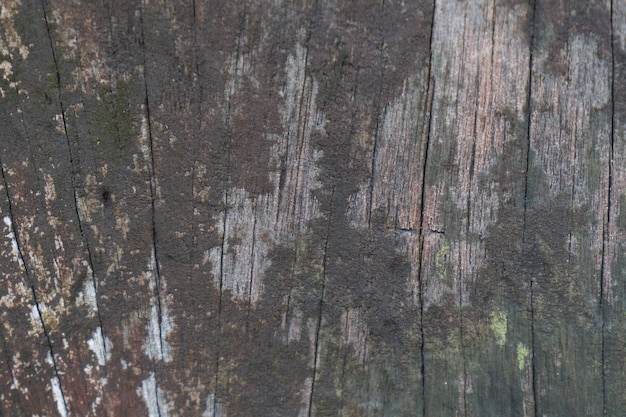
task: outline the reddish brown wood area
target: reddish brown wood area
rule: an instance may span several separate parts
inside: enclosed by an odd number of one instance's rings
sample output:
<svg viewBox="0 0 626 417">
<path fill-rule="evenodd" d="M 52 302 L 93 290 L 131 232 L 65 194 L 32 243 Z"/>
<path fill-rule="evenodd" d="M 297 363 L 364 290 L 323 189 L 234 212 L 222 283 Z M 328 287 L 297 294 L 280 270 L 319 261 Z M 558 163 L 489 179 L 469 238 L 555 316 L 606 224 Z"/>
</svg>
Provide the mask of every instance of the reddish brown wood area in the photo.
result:
<svg viewBox="0 0 626 417">
<path fill-rule="evenodd" d="M 624 416 L 626 405 L 626 0 L 238 0 L 3 0 L 0 11 L 0 416 L 210 416 L 358 416 L 483 417 Z"/>
</svg>

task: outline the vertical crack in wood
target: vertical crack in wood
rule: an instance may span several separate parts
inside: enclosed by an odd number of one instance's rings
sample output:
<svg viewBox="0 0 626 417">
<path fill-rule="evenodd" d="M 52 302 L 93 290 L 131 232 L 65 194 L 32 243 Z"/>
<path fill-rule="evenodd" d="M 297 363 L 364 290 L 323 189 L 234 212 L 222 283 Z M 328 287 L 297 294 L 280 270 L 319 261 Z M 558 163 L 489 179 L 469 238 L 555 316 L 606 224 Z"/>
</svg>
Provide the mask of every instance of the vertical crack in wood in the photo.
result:
<svg viewBox="0 0 626 417">
<path fill-rule="evenodd" d="M 431 20 L 429 42 L 429 54 L 426 78 L 427 84 L 424 107 L 424 119 L 427 120 L 425 130 L 426 140 L 423 153 L 420 204 L 420 213 L 418 230 L 419 236 L 418 277 L 418 297 L 420 316 L 420 351 L 421 367 L 420 371 L 421 379 L 421 384 L 422 416 L 426 417 L 426 392 L 425 369 L 425 345 L 424 322 L 424 306 L 423 263 L 424 241 L 425 237 L 424 228 L 425 199 L 426 197 L 426 178 L 428 162 L 428 156 L 431 138 L 432 110 L 432 106 L 434 98 L 435 81 L 432 77 L 433 38 L 436 12 L 437 0 L 433 0 L 433 6 Z"/>
<path fill-rule="evenodd" d="M 155 281 L 155 290 L 157 301 L 158 317 L 159 339 L 161 360 L 164 360 L 164 350 L 162 332 L 162 310 L 160 289 L 161 275 L 160 273 L 159 258 L 157 247 L 157 235 L 155 215 L 156 209 L 155 205 L 156 197 L 156 184 L 154 168 L 154 160 L 153 141 L 147 83 L 145 69 L 145 61 L 144 64 L 144 78 L 145 96 L 146 114 L 148 129 L 150 160 L 150 179 L 151 201 L 151 223 L 154 260 L 154 272 L 156 276 Z M 156 402 L 159 416 L 161 416 L 158 397 L 158 389 L 155 382 L 156 398 Z"/>
<path fill-rule="evenodd" d="M 163 352 L 162 329 L 162 312 L 160 288 L 161 277 L 160 270 L 160 265 L 157 244 L 156 211 L 156 201 L 157 195 L 154 150 L 154 140 L 152 132 L 152 125 L 150 105 L 147 78 L 147 66 L 145 38 L 143 32 L 143 18 L 142 21 L 142 42 L 144 50 L 144 67 L 143 72 L 144 90 L 145 94 L 144 101 L 146 108 L 146 114 L 148 133 L 148 140 L 150 157 L 149 166 L 150 171 L 151 217 L 153 251 L 155 258 L 155 265 L 156 281 L 155 290 L 157 298 L 159 317 L 158 316 L 161 359 L 164 360 Z"/>
<path fill-rule="evenodd" d="M 367 216 L 368 228 L 371 229 L 371 215 L 373 203 L 374 177 L 376 173 L 376 161 L 378 149 L 378 141 L 380 118 L 380 106 L 377 112 L 377 119 L 375 128 L 374 141 L 372 155 L 371 169 L 371 173 L 368 192 L 367 212 Z M 380 102 L 382 91 L 382 74 L 381 78 L 380 82 L 381 86 L 379 89 L 378 101 Z"/>
<path fill-rule="evenodd" d="M 612 246 L 607 247 L 611 239 L 611 217 L 613 190 L 613 170 L 615 127 L 615 92 L 614 88 L 615 84 L 615 36 L 613 22 L 613 0 L 610 0 L 610 12 L 611 72 L 610 86 L 611 106 L 611 121 L 608 176 L 606 218 L 604 225 L 602 251 L 600 293 L 600 304 L 602 324 L 601 331 L 601 365 L 603 416 L 607 416 L 606 372 L 606 299 L 609 295 L 608 290 L 610 287 L 610 270 L 611 264 L 607 258 L 612 255 L 610 248 Z"/>
<path fill-rule="evenodd" d="M 306 75 L 309 57 L 309 50 L 310 40 L 318 9 L 318 0 L 316 0 L 314 4 L 312 13 L 308 25 L 304 48 L 304 71 L 301 90 L 300 100 L 298 108 L 298 120 L 297 145 L 299 149 L 296 171 L 296 182 L 292 207 L 293 214 L 292 219 L 292 231 L 295 226 L 295 220 L 296 206 L 298 199 L 295 195 L 298 190 L 298 179 L 300 178 L 301 164 L 304 148 L 303 144 L 305 139 L 308 117 L 306 117 L 302 123 L 302 128 L 299 129 L 300 122 L 302 119 L 302 112 L 307 81 Z M 279 183 L 279 190 L 284 184 L 284 175 L 289 156 L 289 140 L 287 140 L 284 162 Z M 282 193 L 280 193 L 276 219 L 278 223 L 280 212 L 280 208 L 282 200 Z M 313 94 L 308 94 L 307 114 L 310 112 Z M 287 139 L 290 132 L 288 128 Z"/>
<path fill-rule="evenodd" d="M 524 181 L 523 222 L 522 245 L 522 259 L 525 260 L 527 227 L 528 195 L 528 182 L 530 163 L 531 139 L 532 99 L 533 63 L 533 59 L 535 40 L 536 6 L 537 0 L 531 0 L 531 19 L 529 27 L 529 68 L 527 92 L 526 105 L 527 103 L 526 114 L 527 131 L 526 133 L 527 143 Z M 528 280 L 530 288 L 530 309 L 531 355 L 531 382 L 534 413 L 534 417 L 538 417 L 538 401 L 536 367 L 535 344 L 534 307 L 534 288 L 533 290 L 534 277 L 530 276 Z M 530 273 L 526 265 L 526 273 Z"/>
<path fill-rule="evenodd" d="M 312 417 L 312 411 L 315 387 L 315 382 L 317 374 L 317 366 L 319 354 L 320 333 L 322 321 L 324 298 L 327 279 L 326 269 L 327 261 L 328 245 L 333 212 L 333 203 L 336 186 L 333 186 L 331 193 L 330 200 L 329 214 L 328 218 L 326 235 L 324 245 L 322 263 L 322 282 L 321 295 L 319 303 L 319 312 L 316 330 L 314 348 L 313 377 L 312 375 L 311 389 L 308 407 L 308 417 Z"/>
<path fill-rule="evenodd" d="M 254 278 L 255 269 L 254 271 L 255 255 L 256 230 L 257 228 L 257 198 L 255 198 L 253 203 L 253 207 L 252 211 L 254 214 L 252 234 L 251 242 L 252 241 L 250 257 L 250 276 L 248 294 L 248 301 L 245 331 L 246 332 L 248 331 L 251 309 L 253 300 L 252 298 Z"/>
<path fill-rule="evenodd" d="M 299 219 L 299 216 L 296 216 L 298 202 L 301 207 L 304 203 L 302 198 L 297 198 L 297 193 L 302 191 L 299 187 L 301 184 L 301 178 L 302 162 L 304 158 L 309 158 L 304 153 L 305 148 L 304 144 L 307 127 L 310 114 L 313 103 L 313 95 L 311 91 L 307 96 L 306 115 L 302 123 L 301 133 L 298 133 L 297 143 L 298 149 L 298 155 L 296 165 L 296 183 L 294 190 L 293 202 L 291 206 L 292 212 L 291 218 L 292 222 L 292 230 L 296 232 L 300 232 L 300 225 L 296 223 Z M 301 103 L 299 107 L 298 121 L 302 120 L 302 107 L 304 100 L 306 81 L 306 63 L 308 60 L 308 46 L 305 53 L 305 74 L 303 84 L 301 99 Z"/>
<path fill-rule="evenodd" d="M 316 0 L 311 15 L 304 45 L 304 73 L 302 79 L 302 85 L 300 91 L 300 102 L 298 108 L 298 117 L 296 137 L 297 142 L 297 146 L 300 146 L 300 135 L 299 131 L 300 121 L 302 117 L 302 106 L 304 102 L 304 91 L 306 87 L 306 79 L 307 65 L 309 61 L 309 47 L 313 26 L 317 11 L 318 0 Z M 291 122 L 287 127 L 287 143 L 285 147 L 285 156 L 283 160 L 283 165 L 280 171 L 280 177 L 278 183 L 278 202 L 276 210 L 276 224 L 278 224 L 280 217 L 280 211 L 283 195 L 282 191 L 285 185 L 285 177 L 287 169 L 287 163 L 289 159 L 289 139 L 291 131 Z M 291 300 L 292 288 L 287 296 L 287 310 L 285 313 L 285 320 L 287 331 L 286 344 L 289 345 L 289 331 L 291 324 L 291 319 L 289 313 L 291 305 Z M 300 234 L 292 227 L 292 233 L 296 236 L 294 254 L 291 268 L 292 276 L 295 276 L 298 259 L 298 244 L 299 240 L 297 237 Z M 300 169 L 300 160 L 302 156 L 302 148 L 300 148 L 298 160 L 298 173 Z M 303 126 L 302 133 L 302 141 L 304 141 L 304 135 L 305 129 Z M 311 99 L 309 96 L 308 110 L 311 106 Z M 296 199 L 294 197 L 294 209 Z"/>
<path fill-rule="evenodd" d="M 215 392 L 213 398 L 213 415 L 217 415 L 218 403 L 219 372 L 222 329 L 223 286 L 224 282 L 224 262 L 226 235 L 227 222 L 229 207 L 229 195 L 228 188 L 231 182 L 232 131 L 231 128 L 231 95 L 227 95 L 226 104 L 225 124 L 227 137 L 227 160 L 226 173 L 224 181 L 224 201 L 222 228 L 222 234 L 220 244 L 219 289 L 217 327 L 217 340 L 215 366 Z M 234 76 L 235 83 L 238 75 L 238 64 L 241 51 L 241 44 L 246 22 L 247 3 L 244 2 L 242 11 L 240 15 L 240 19 L 235 56 L 233 78 Z"/>
<path fill-rule="evenodd" d="M 82 241 L 85 245 L 88 261 L 93 289 L 94 288 L 96 313 L 99 325 L 99 330 L 102 341 L 104 357 L 107 358 L 107 346 L 98 298 L 98 287 L 92 254 L 78 206 L 78 201 L 76 179 L 76 170 L 73 152 L 67 128 L 65 107 L 63 103 L 61 80 L 60 72 L 57 59 L 47 14 L 44 0 L 41 3 L 43 15 L 56 73 L 56 85 L 59 96 L 59 104 L 60 108 L 64 134 L 68 151 L 71 173 L 71 180 L 74 209 Z"/>
<path fill-rule="evenodd" d="M 477 130 L 480 89 L 480 61 L 477 62 L 476 79 L 473 130 L 473 139 L 469 170 L 469 175 L 466 206 L 467 220 L 465 234 L 465 240 L 466 250 L 465 254 L 468 258 L 468 266 L 471 261 L 471 245 L 469 242 L 471 229 L 472 209 L 472 187 L 474 178 L 476 149 L 478 132 Z M 464 328 L 464 316 L 463 312 L 464 298 L 463 284 L 464 284 L 462 268 L 462 251 L 459 251 L 459 304 L 460 330 L 461 350 L 463 374 L 463 403 L 464 413 L 467 417 L 467 395 L 468 387 L 467 382 L 468 378 Z M 492 16 L 493 22 L 493 27 L 495 27 L 495 15 Z M 493 55 L 493 41 L 492 43 L 492 57 Z M 492 30 L 492 41 L 493 39 L 493 28 Z"/>
<path fill-rule="evenodd" d="M 385 63 L 384 56 L 384 52 L 385 42 L 384 33 L 381 34 L 380 51 L 380 75 L 379 88 L 376 106 L 377 110 L 376 112 L 377 116 L 372 154 L 371 173 L 368 193 L 369 191 L 369 196 L 367 204 L 367 216 L 368 228 L 371 229 L 371 217 L 373 202 L 373 198 L 374 184 L 376 172 L 376 162 L 378 151 L 378 144 L 380 132 L 379 128 L 381 116 L 384 117 L 385 110 L 381 103 L 382 94 L 384 82 Z M 384 12 L 384 0 L 382 0 L 380 12 L 382 16 Z M 397 214 L 394 220 L 394 225 L 397 221 Z"/>
<path fill-rule="evenodd" d="M 32 293 L 33 301 L 37 312 L 37 316 L 41 324 L 47 343 L 56 379 L 59 386 L 59 392 L 61 397 L 64 414 L 66 417 L 68 414 L 68 410 L 66 398 L 63 390 L 62 383 L 56 360 L 52 343 L 48 330 L 44 321 L 41 307 L 37 295 L 35 280 L 26 263 L 16 225 L 12 201 L 10 196 L 8 182 L 2 161 L 0 159 L 0 172 L 2 179 L 8 204 L 11 231 L 15 240 L 15 245 L 17 249 L 19 262 L 24 269 L 25 274 Z M 62 404 L 57 404 L 58 406 Z"/>
<path fill-rule="evenodd" d="M 216 349 L 215 370 L 215 393 L 213 397 L 213 415 L 216 415 L 217 409 L 218 394 L 219 374 L 220 353 L 221 337 L 222 305 L 224 269 L 224 252 L 226 236 L 226 231 L 228 211 L 228 192 L 226 189 L 224 197 L 224 210 L 222 226 L 222 234 L 220 244 L 220 257 L 219 280 L 219 296 L 218 300 L 217 335 Z M 227 157 L 227 176 L 230 169 L 230 157 L 231 147 L 229 143 L 227 151 L 228 156 Z"/>
<path fill-rule="evenodd" d="M 162 309 L 160 289 L 161 282 L 161 278 L 157 246 L 156 213 L 156 185 L 154 155 L 154 145 L 149 97 L 147 66 L 147 48 L 145 39 L 144 28 L 145 0 L 141 0 L 140 19 L 141 43 L 143 50 L 143 80 L 145 96 L 144 101 L 146 112 L 145 116 L 147 121 L 148 138 L 148 142 L 150 158 L 149 165 L 151 206 L 150 204 L 153 252 L 154 256 L 155 292 L 157 300 L 159 339 L 161 360 L 164 360 L 164 351 L 162 331 Z M 155 375 L 155 402 L 157 410 L 157 415 L 161 417 L 161 405 L 159 401 L 159 397 L 158 386 L 156 382 L 157 369 L 156 364 L 153 364 Z"/>
</svg>

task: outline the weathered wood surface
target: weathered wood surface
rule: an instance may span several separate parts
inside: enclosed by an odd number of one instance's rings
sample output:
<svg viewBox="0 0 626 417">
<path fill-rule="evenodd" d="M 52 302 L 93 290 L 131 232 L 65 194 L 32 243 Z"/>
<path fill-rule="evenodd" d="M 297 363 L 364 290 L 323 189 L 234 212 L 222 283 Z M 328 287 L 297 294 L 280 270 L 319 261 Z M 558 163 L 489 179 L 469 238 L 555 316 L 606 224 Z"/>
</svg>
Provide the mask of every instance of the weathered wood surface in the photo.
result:
<svg viewBox="0 0 626 417">
<path fill-rule="evenodd" d="M 123 416 L 622 416 L 626 410 L 626 89 L 626 1 L 620 0 L 259 1 L 147 0 L 139 1 L 4 0 L 0 11 L 0 210 L 2 233 L 0 256 L 0 415 Z"/>
</svg>

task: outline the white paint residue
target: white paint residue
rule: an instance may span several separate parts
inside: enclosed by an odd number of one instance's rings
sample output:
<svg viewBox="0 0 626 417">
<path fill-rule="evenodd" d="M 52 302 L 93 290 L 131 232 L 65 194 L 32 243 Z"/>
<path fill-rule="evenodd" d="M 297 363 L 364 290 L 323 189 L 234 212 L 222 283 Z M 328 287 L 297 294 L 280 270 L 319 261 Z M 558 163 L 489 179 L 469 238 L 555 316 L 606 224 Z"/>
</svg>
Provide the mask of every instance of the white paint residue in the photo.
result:
<svg viewBox="0 0 626 417">
<path fill-rule="evenodd" d="M 162 350 L 162 356 L 164 361 L 168 362 L 172 360 L 171 346 L 169 344 L 166 339 L 168 338 L 171 333 L 173 329 L 173 325 L 172 320 L 168 313 L 167 305 L 164 303 L 162 303 L 161 314 L 161 328 Z"/>
<path fill-rule="evenodd" d="M 147 325 L 148 334 L 144 346 L 144 350 L 150 359 L 162 359 L 165 363 L 172 360 L 171 348 L 166 339 L 171 333 L 173 329 L 173 323 L 168 313 L 167 307 L 164 302 L 160 303 L 161 310 L 159 315 L 159 301 L 156 295 L 151 298 L 151 304 L 150 319 Z M 154 249 L 146 273 L 149 279 L 149 288 L 156 293 L 156 259 Z"/>
<path fill-rule="evenodd" d="M 154 373 L 151 373 L 149 378 L 143 381 L 140 391 L 138 388 L 138 393 L 142 395 L 148 409 L 148 417 L 159 417 L 159 408 L 156 389 L 156 382 L 155 378 Z"/>
<path fill-rule="evenodd" d="M 39 328 L 42 325 L 40 317 L 39 312 L 36 305 L 34 304 L 32 305 L 31 306 L 30 313 L 31 323 L 35 328 Z"/>
<path fill-rule="evenodd" d="M 157 387 L 154 373 L 150 373 L 149 378 L 143 381 L 141 387 L 136 390 L 142 396 L 148 409 L 148 417 L 168 417 L 168 410 L 169 406 L 166 402 L 162 391 Z"/>
<path fill-rule="evenodd" d="M 49 365 L 53 366 L 55 365 L 54 362 L 52 355 L 49 351 L 46 357 L 46 361 Z"/>
<path fill-rule="evenodd" d="M 302 326 L 303 314 L 301 310 L 296 307 L 294 307 L 290 313 L 289 325 L 288 332 L 287 340 L 290 342 L 295 340 L 297 341 L 301 339 L 301 330 Z"/>
<path fill-rule="evenodd" d="M 167 314 L 167 308 L 162 304 L 161 318 L 161 322 L 159 326 L 159 314 L 155 298 L 151 307 L 150 319 L 147 326 L 148 334 L 144 346 L 144 350 L 150 359 L 161 359 L 165 362 L 172 361 L 171 347 L 165 339 L 168 337 L 172 330 L 172 323 L 171 319 Z"/>
<path fill-rule="evenodd" d="M 311 397 L 312 383 L 312 378 L 309 377 L 305 379 L 304 385 L 304 389 L 301 390 L 302 396 L 301 402 L 303 405 L 298 414 L 298 417 L 306 417 L 310 414 L 308 413 L 309 405 Z"/>
<path fill-rule="evenodd" d="M 60 383 L 57 377 L 53 377 L 50 382 L 51 382 L 53 397 L 56 403 L 58 412 L 61 417 L 66 417 L 68 415 L 62 392 L 60 387 Z"/>
<path fill-rule="evenodd" d="M 161 359 L 161 338 L 158 319 L 158 309 L 156 305 L 152 305 L 151 310 L 150 319 L 147 325 L 148 334 L 143 348 L 147 356 L 152 359 Z"/>
<path fill-rule="evenodd" d="M 149 263 L 146 265 L 147 269 L 146 274 L 148 276 L 149 280 L 148 284 L 151 291 L 155 291 L 156 287 L 156 273 L 157 267 L 156 260 L 155 247 L 152 248 L 151 257 Z"/>
<path fill-rule="evenodd" d="M 94 284 L 92 280 L 86 280 L 83 286 L 83 290 L 79 294 L 77 298 L 77 304 L 82 305 L 87 305 L 90 309 L 90 316 L 93 316 L 93 313 L 97 312 L 97 308 L 96 295 Z M 89 265 L 87 265 L 89 275 L 92 276 L 92 271 Z"/>
<path fill-rule="evenodd" d="M 20 266 L 24 266 L 21 257 L 19 256 L 19 252 L 17 240 L 13 231 L 13 224 L 9 216 L 5 216 L 3 219 L 4 223 L 9 228 L 9 232 L 4 236 L 11 240 L 11 254 L 15 262 L 18 262 Z"/>
<path fill-rule="evenodd" d="M 141 145 L 141 149 L 145 160 L 147 161 L 151 160 L 149 150 L 149 127 L 148 120 L 146 116 L 146 112 L 145 105 L 142 105 L 141 131 L 141 139 L 142 137 Z"/>
<path fill-rule="evenodd" d="M 55 247 L 57 251 L 64 251 L 64 247 L 63 242 L 60 236 L 56 235 L 55 236 L 54 240 L 55 242 Z"/>
<path fill-rule="evenodd" d="M 98 406 L 102 403 L 102 396 L 98 395 L 98 397 L 97 395 L 92 403 L 91 408 L 93 415 L 97 415 Z M 98 389 L 102 390 L 103 387 L 108 383 L 108 379 L 106 378 L 101 378 L 96 385 L 97 385 Z"/>
<path fill-rule="evenodd" d="M 89 349 L 93 351 L 96 356 L 99 365 L 104 366 L 111 356 L 110 351 L 112 345 L 111 341 L 107 338 L 103 338 L 102 328 L 98 327 L 94 332 L 91 339 L 89 339 L 87 343 L 89 347 Z"/>
<path fill-rule="evenodd" d="M 215 393 L 210 393 L 207 397 L 206 408 L 201 417 L 226 417 L 223 406 L 219 402 L 215 401 Z"/>
</svg>

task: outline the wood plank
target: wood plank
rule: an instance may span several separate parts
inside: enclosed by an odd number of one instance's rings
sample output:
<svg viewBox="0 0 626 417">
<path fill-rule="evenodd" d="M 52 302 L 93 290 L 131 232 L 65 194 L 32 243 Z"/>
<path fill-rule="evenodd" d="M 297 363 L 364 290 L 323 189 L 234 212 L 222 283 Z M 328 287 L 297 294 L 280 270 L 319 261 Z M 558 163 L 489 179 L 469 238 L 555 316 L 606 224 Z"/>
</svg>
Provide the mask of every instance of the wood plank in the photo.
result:
<svg viewBox="0 0 626 417">
<path fill-rule="evenodd" d="M 431 4 L 426 2 L 412 4 L 360 2 L 320 3 L 309 43 L 309 70 L 314 81 L 319 83 L 318 108 L 325 118 L 323 128 L 315 139 L 322 155 L 319 161 L 322 204 L 325 222 L 310 228 L 323 245 L 322 292 L 319 296 L 319 317 L 310 411 L 308 415 L 420 415 L 423 408 L 421 377 L 420 333 L 416 331 L 419 320 L 419 304 L 414 293 L 413 270 L 419 262 L 410 256 L 416 252 L 421 184 L 426 99 L 427 94 L 430 27 L 432 19 Z M 390 186 L 406 181 L 403 186 Z"/>
<path fill-rule="evenodd" d="M 626 75 L 626 14 L 626 3 L 619 1 L 612 4 L 611 39 L 612 45 L 611 80 L 612 122 L 608 194 L 606 227 L 603 238 L 603 264 L 602 285 L 600 295 L 603 322 L 602 333 L 603 387 L 605 415 L 619 415 L 626 407 L 626 395 L 623 388 L 626 377 L 626 329 L 624 321 L 624 311 L 626 311 L 626 285 L 624 248 L 626 189 L 626 140 L 626 93 L 623 86 Z"/>
<path fill-rule="evenodd" d="M 603 413 L 601 283 L 603 236 L 607 218 L 611 124 L 611 19 L 609 2 L 556 2 L 538 1 L 532 72 L 530 146 L 526 219 L 526 249 L 529 260 L 528 270 L 532 284 L 533 345 L 531 350 L 537 415 L 564 413 L 571 415 L 598 415 Z"/>
<path fill-rule="evenodd" d="M 143 62 L 139 42 L 141 33 L 140 16 L 136 12 L 139 3 L 105 3 L 104 14 L 95 5 L 83 4 L 79 7 L 71 2 L 60 1 L 45 5 L 49 24 L 50 42 L 55 49 L 55 64 L 59 71 L 60 101 L 64 109 L 64 127 L 71 167 L 64 167 L 75 176 L 67 185 L 75 187 L 76 211 L 89 265 L 96 307 L 101 311 L 98 315 L 99 330 L 103 344 L 103 355 L 98 364 L 101 368 L 100 391 L 89 407 L 94 414 L 106 412 L 119 413 L 134 412 L 155 415 L 164 399 L 156 382 L 157 363 L 167 356 L 169 346 L 161 340 L 162 324 L 156 290 L 158 275 L 154 245 L 147 245 L 153 238 L 151 174 L 152 169 L 146 128 L 145 83 L 141 75 Z M 115 384 L 106 384 L 106 380 L 119 381 Z"/>
<path fill-rule="evenodd" d="M 427 415 L 532 415 L 531 369 L 525 355 L 530 345 L 529 288 L 524 279 L 523 256 L 519 242 L 511 239 L 521 236 L 527 144 L 527 99 L 530 51 L 528 32 L 533 13 L 528 4 L 513 2 L 460 2 L 437 2 L 433 40 L 432 76 L 434 88 L 425 183 L 422 273 L 424 308 L 424 359 Z"/>
<path fill-rule="evenodd" d="M 18 93 L 19 116 L 24 127 L 16 135 L 5 138 L 3 160 L 7 195 L 11 203 L 11 223 L 22 254 L 24 266 L 32 288 L 36 310 L 50 350 L 50 361 L 55 371 L 55 377 L 49 380 L 45 391 L 51 391 L 56 406 L 52 409 L 63 415 L 74 412 L 87 416 L 99 401 L 102 391 L 106 353 L 94 293 L 94 283 L 79 216 L 74 183 L 75 170 L 69 148 L 70 142 L 65 122 L 65 109 L 60 88 L 60 74 L 54 42 L 50 33 L 55 23 L 46 4 L 39 2 L 23 2 L 14 11 L 13 22 L 21 37 L 22 46 L 12 65 L 12 70 L 18 82 L 14 88 Z M 14 39 L 7 39 L 11 47 Z"/>
<path fill-rule="evenodd" d="M 312 118 L 311 81 L 305 78 L 306 55 L 301 45 L 308 20 L 289 8 L 250 2 L 216 6 L 198 4 L 194 11 L 186 3 L 166 2 L 155 8 L 146 6 L 145 28 L 148 100 L 153 103 L 150 113 L 154 144 L 155 177 L 158 185 L 155 225 L 164 256 L 159 256 L 162 275 L 176 280 L 176 287 L 162 288 L 162 295 L 168 299 L 175 328 L 171 336 L 180 359 L 199 357 L 207 358 L 193 376 L 195 387 L 188 387 L 189 369 L 186 363 L 169 363 L 159 382 L 170 401 L 170 410 L 182 407 L 214 415 L 227 412 L 242 415 L 285 413 L 294 408 L 305 407 L 308 337 L 306 331 L 290 343 L 280 314 L 276 313 L 289 308 L 289 294 L 294 286 L 277 278 L 275 283 L 260 281 L 274 256 L 284 262 L 280 243 L 290 252 L 294 236 L 304 230 L 315 209 L 311 193 L 312 183 L 311 126 L 305 120 Z M 163 54 L 174 50 L 175 62 L 163 67 Z M 198 312 L 189 311 L 188 299 L 197 299 Z M 266 297 L 261 297 L 263 285 L 273 288 Z M 194 334 L 203 330 L 205 339 L 198 343 Z M 189 277 L 186 283 L 177 279 L 180 273 Z M 197 43 L 205 47 L 189 53 Z M 182 382 L 187 393 L 179 396 Z M 190 84 L 196 88 L 179 91 Z M 292 331 L 302 325 L 293 323 Z M 198 287 L 204 288 L 200 297 Z"/>
</svg>

